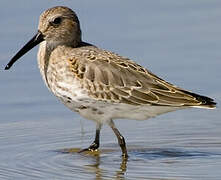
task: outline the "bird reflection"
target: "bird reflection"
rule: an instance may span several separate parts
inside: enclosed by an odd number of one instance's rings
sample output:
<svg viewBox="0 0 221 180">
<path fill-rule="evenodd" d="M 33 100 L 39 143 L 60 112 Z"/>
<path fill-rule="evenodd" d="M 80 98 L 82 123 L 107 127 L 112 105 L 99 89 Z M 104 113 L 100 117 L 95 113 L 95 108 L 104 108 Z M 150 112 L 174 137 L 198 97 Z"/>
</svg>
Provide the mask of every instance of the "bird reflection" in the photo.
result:
<svg viewBox="0 0 221 180">
<path fill-rule="evenodd" d="M 128 163 L 128 158 L 123 157 L 119 158 L 121 155 L 115 155 L 115 149 L 105 149 L 92 152 L 90 151 L 85 151 L 79 154 L 80 148 L 73 148 L 71 149 L 66 149 L 59 152 L 66 153 L 70 153 L 74 155 L 75 160 L 73 166 L 71 173 L 76 172 L 76 164 L 77 166 L 77 173 L 83 173 L 86 177 L 93 176 L 93 180 L 111 179 L 122 180 L 127 179 Z M 180 149 L 162 148 L 146 148 L 130 147 L 130 167 L 134 166 L 134 163 L 141 162 L 138 160 L 144 161 L 147 168 L 146 171 L 150 171 L 153 169 L 149 169 L 148 163 L 156 160 L 156 162 L 159 160 L 165 164 L 173 164 L 177 162 L 177 158 L 195 158 L 208 157 L 212 155 L 217 155 L 215 154 L 211 154 L 207 152 L 195 151 L 188 151 Z M 172 179 L 167 177 L 163 178 L 150 177 L 147 179 L 162 180 L 170 180 Z M 136 164 L 136 168 L 142 165 Z M 174 176 L 173 180 L 180 179 L 175 177 Z M 76 163 L 80 161 L 81 162 L 79 165 Z M 80 166 L 80 172 L 78 166 Z M 73 162 L 73 158 L 71 161 Z"/>
<path fill-rule="evenodd" d="M 60 151 L 63 153 L 68 153 L 81 155 L 81 157 L 87 157 L 89 161 L 91 163 L 83 166 L 86 171 L 90 174 L 93 173 L 95 176 L 94 180 L 101 180 L 108 176 L 108 177 L 112 176 L 111 179 L 124 180 L 125 178 L 125 173 L 127 170 L 127 166 L 128 158 L 126 157 L 122 157 L 120 162 L 120 158 L 117 158 L 117 161 L 119 161 L 119 169 L 118 167 L 115 171 L 113 167 L 111 167 L 113 173 L 110 174 L 110 171 L 105 168 L 102 167 L 106 165 L 108 166 L 109 165 L 104 163 L 110 162 L 100 155 L 102 155 L 106 153 L 110 153 L 114 151 L 113 149 L 107 149 L 100 151 L 100 150 L 92 152 L 90 151 L 86 151 L 82 153 L 79 153 L 80 149 L 78 148 L 71 148 L 69 149 L 64 149 Z"/>
<path fill-rule="evenodd" d="M 106 176 L 110 177 L 110 172 L 106 170 L 99 166 L 102 166 L 101 162 L 101 158 L 100 155 L 96 155 L 98 156 L 90 157 L 94 158 L 95 162 L 94 163 L 89 165 L 85 165 L 85 169 L 91 173 L 94 173 L 95 175 L 95 176 L 94 180 L 103 180 L 103 178 L 108 177 Z M 113 173 L 113 177 L 111 177 L 112 179 L 123 180 L 125 179 L 125 173 L 127 169 L 127 166 L 128 158 L 121 157 L 121 162 L 118 169 L 114 172 Z"/>
</svg>

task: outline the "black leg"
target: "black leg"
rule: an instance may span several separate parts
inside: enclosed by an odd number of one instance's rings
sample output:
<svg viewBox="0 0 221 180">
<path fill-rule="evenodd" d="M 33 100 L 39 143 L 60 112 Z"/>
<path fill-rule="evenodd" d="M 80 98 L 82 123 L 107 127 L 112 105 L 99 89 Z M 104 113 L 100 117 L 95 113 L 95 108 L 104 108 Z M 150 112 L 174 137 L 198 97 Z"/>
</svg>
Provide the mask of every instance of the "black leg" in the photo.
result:
<svg viewBox="0 0 221 180">
<path fill-rule="evenodd" d="M 89 146 L 88 150 L 93 151 L 97 150 L 99 147 L 100 132 L 100 129 L 96 129 L 96 133 L 94 142 Z"/>
<path fill-rule="evenodd" d="M 87 148 L 80 150 L 79 153 L 86 151 L 92 151 L 92 152 L 97 150 L 99 147 L 100 136 L 101 124 L 97 124 L 96 129 L 96 133 L 94 142 Z"/>
<path fill-rule="evenodd" d="M 126 158 L 128 157 L 128 155 L 125 141 L 124 137 L 121 135 L 119 131 L 116 127 L 112 119 L 109 124 L 110 128 L 111 127 L 118 139 L 118 143 L 121 148 L 122 152 L 122 156 Z"/>
</svg>

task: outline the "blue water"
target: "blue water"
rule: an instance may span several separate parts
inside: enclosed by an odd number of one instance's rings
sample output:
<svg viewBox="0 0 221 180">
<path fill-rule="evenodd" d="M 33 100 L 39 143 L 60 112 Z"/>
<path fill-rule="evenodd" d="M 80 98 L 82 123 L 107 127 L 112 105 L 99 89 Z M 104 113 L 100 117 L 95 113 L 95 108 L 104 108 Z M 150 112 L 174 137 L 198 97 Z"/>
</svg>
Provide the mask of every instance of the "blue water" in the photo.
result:
<svg viewBox="0 0 221 180">
<path fill-rule="evenodd" d="M 126 139 L 129 151 L 129 161 L 122 160 L 121 153 L 114 135 L 108 127 L 104 126 L 101 132 L 101 152 L 96 156 L 84 154 L 79 154 L 74 151 L 65 152 L 64 149 L 78 149 L 87 147 L 92 141 L 94 137 L 95 126 L 92 122 L 85 120 L 62 105 L 46 88 L 40 76 L 36 61 L 37 48 L 33 49 L 24 56 L 8 71 L 3 70 L 10 59 L 37 31 L 38 18 L 41 12 L 50 7 L 57 5 L 65 5 L 75 10 L 79 16 L 84 40 L 103 48 L 131 58 L 164 79 L 185 89 L 215 98 L 219 105 L 221 101 L 221 75 L 220 71 L 221 63 L 221 21 L 221 1 L 217 0 L 208 1 L 204 0 L 198 1 L 187 0 L 183 1 L 169 0 L 147 1 L 143 0 L 135 1 L 129 0 L 120 2 L 116 0 L 108 1 L 90 0 L 75 1 L 22 0 L 18 1 L 0 1 L 1 26 L 0 31 L 1 36 L 0 53 L 0 179 L 138 179 L 206 179 L 221 179 L 221 111 L 219 106 L 216 110 L 194 109 L 184 110 L 166 114 L 146 121 L 140 121 L 122 120 L 116 121 L 117 126 Z"/>
</svg>

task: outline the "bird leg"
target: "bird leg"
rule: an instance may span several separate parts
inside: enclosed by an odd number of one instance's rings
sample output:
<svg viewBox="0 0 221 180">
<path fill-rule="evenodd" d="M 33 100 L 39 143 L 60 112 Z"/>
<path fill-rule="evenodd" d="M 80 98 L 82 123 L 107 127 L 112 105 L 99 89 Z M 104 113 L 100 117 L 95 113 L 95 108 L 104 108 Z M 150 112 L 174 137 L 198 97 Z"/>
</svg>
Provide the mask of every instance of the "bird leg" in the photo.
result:
<svg viewBox="0 0 221 180">
<path fill-rule="evenodd" d="M 100 136 L 101 124 L 97 123 L 96 129 L 96 133 L 94 142 L 87 148 L 80 150 L 79 153 L 87 151 L 92 151 L 90 152 L 96 151 L 97 151 L 97 150 L 99 147 Z"/>
<path fill-rule="evenodd" d="M 119 131 L 116 127 L 112 119 L 109 123 L 109 127 L 110 126 L 117 137 L 119 146 L 121 147 L 122 152 L 122 156 L 125 158 L 129 157 L 128 156 L 126 145 L 124 137 L 121 135 Z"/>
</svg>

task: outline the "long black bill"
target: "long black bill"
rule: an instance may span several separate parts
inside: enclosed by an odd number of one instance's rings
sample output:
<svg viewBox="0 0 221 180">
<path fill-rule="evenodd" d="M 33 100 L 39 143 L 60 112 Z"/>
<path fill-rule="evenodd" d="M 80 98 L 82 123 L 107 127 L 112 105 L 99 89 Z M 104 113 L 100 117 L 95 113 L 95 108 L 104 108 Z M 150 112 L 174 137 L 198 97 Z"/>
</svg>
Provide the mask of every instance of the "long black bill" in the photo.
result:
<svg viewBox="0 0 221 180">
<path fill-rule="evenodd" d="M 27 52 L 37 45 L 44 40 L 42 33 L 39 30 L 36 35 L 26 44 L 25 45 L 10 61 L 6 66 L 5 69 L 6 70 L 10 69 L 13 64 L 22 56 Z"/>
</svg>

